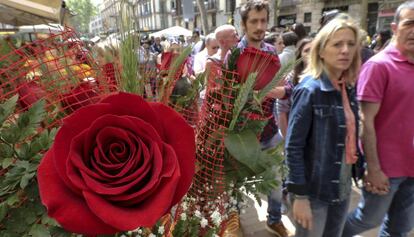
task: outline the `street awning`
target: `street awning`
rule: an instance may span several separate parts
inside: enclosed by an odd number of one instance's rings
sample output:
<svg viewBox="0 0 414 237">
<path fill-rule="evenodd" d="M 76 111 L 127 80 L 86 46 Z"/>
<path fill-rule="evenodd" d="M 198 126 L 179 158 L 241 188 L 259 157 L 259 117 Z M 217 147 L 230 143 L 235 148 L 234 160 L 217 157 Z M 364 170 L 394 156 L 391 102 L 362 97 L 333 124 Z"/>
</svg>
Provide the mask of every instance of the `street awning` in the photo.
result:
<svg viewBox="0 0 414 237">
<path fill-rule="evenodd" d="M 189 30 L 179 26 L 174 26 L 160 31 L 149 34 L 151 38 L 151 36 L 155 37 L 159 37 L 164 36 L 168 38 L 169 37 L 177 37 L 181 35 L 188 36 L 192 36 L 192 31 Z"/>
<path fill-rule="evenodd" d="M 0 22 L 3 23 L 16 26 L 27 25 L 32 25 L 50 23 L 62 23 L 63 19 L 66 18 L 69 13 L 65 8 L 62 8 L 62 0 L 0 0 Z"/>
</svg>

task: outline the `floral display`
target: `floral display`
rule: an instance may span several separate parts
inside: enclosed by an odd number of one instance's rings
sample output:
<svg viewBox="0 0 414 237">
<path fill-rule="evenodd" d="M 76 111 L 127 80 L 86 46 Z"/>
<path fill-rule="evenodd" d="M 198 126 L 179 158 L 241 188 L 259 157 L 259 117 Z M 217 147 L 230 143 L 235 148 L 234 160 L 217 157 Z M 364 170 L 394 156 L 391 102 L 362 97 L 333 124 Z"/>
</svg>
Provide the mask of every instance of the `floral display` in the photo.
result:
<svg viewBox="0 0 414 237">
<path fill-rule="evenodd" d="M 100 61 L 89 54 L 71 29 L 67 28 L 60 34 L 9 49 L 0 59 L 0 148 L 0 236 L 72 236 L 77 233 L 86 236 L 192 237 L 241 236 L 239 213 L 244 206 L 247 193 L 258 198 L 259 193 L 266 193 L 277 184 L 274 167 L 283 172 L 280 149 L 274 148 L 261 150 L 260 137 L 267 122 L 273 116 L 266 95 L 284 74 L 277 57 L 252 48 L 231 50 L 227 63 L 210 68 L 214 74 L 205 73 L 195 76 L 188 70 L 191 47 L 183 48 L 180 55 L 166 54 L 159 68 L 142 65 L 137 61 L 135 37 L 126 34 L 120 46 L 120 53 L 112 52 L 115 60 Z M 200 92 L 206 88 L 204 102 L 200 97 Z"/>
</svg>

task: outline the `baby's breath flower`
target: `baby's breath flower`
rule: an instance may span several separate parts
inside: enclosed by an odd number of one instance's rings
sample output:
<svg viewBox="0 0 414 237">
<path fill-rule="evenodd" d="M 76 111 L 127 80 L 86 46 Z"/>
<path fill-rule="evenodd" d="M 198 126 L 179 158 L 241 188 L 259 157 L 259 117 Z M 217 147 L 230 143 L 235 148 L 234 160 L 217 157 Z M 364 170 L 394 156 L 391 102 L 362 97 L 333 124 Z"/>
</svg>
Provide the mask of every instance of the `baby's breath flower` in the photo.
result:
<svg viewBox="0 0 414 237">
<path fill-rule="evenodd" d="M 201 212 L 198 210 L 197 209 L 194 213 L 194 214 L 196 217 L 201 218 L 202 216 Z"/>
<path fill-rule="evenodd" d="M 203 217 L 200 222 L 200 226 L 203 228 L 205 228 L 208 224 L 208 220 Z"/>
<path fill-rule="evenodd" d="M 165 227 L 164 226 L 160 226 L 158 229 L 158 233 L 162 235 L 163 235 L 165 231 Z"/>
<path fill-rule="evenodd" d="M 187 218 L 186 213 L 181 213 L 180 217 L 181 219 L 181 220 L 185 221 Z"/>
<path fill-rule="evenodd" d="M 182 205 L 183 210 L 186 211 L 188 208 L 188 203 L 187 202 L 183 202 Z"/>
<path fill-rule="evenodd" d="M 216 226 L 219 226 L 221 224 L 222 220 L 222 218 L 220 214 L 216 209 L 211 215 L 212 216 L 210 216 L 213 222 Z"/>
</svg>

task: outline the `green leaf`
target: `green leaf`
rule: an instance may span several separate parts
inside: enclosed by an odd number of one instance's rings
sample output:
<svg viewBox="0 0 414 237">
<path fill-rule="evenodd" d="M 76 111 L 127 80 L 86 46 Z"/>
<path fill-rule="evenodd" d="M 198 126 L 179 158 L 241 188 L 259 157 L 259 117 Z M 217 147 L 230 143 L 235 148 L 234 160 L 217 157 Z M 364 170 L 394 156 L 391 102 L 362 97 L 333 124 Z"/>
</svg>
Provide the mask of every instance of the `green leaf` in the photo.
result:
<svg viewBox="0 0 414 237">
<path fill-rule="evenodd" d="M 20 183 L 20 187 L 23 189 L 29 184 L 30 180 L 34 177 L 36 173 L 26 173 L 21 179 Z"/>
<path fill-rule="evenodd" d="M 224 142 L 226 148 L 231 155 L 237 160 L 249 168 L 256 173 L 260 173 L 264 171 L 264 169 L 257 161 L 262 152 L 261 150 L 261 146 L 258 140 L 256 135 L 250 130 L 244 130 L 238 133 L 234 132 L 229 132 L 225 135 Z"/>
<path fill-rule="evenodd" d="M 53 237 L 72 237 L 72 233 L 66 232 L 63 228 L 56 226 L 54 226 L 49 228 L 50 232 L 51 233 Z"/>
<path fill-rule="evenodd" d="M 34 224 L 30 230 L 29 235 L 31 235 L 33 237 L 49 237 L 51 236 L 49 230 L 43 225 L 35 224 L 35 226 Z"/>
<path fill-rule="evenodd" d="M 2 133 L 3 138 L 6 142 L 11 144 L 15 144 L 36 133 L 37 129 L 40 125 L 41 121 L 43 120 L 46 115 L 44 107 L 45 105 L 45 100 L 40 100 L 34 104 L 29 110 L 21 114 L 18 118 L 16 123 L 9 127 L 3 130 Z"/>
<path fill-rule="evenodd" d="M 6 200 L 6 204 L 10 206 L 12 206 L 20 201 L 19 200 L 17 193 L 12 194 L 14 195 L 9 196 Z"/>
<path fill-rule="evenodd" d="M 25 138 L 30 135 L 31 135 L 35 132 L 37 127 L 39 127 L 40 124 L 45 117 L 46 115 L 44 107 L 45 107 L 45 101 L 43 100 L 39 100 L 39 101 L 32 105 L 29 110 L 22 114 L 20 116 L 17 121 L 17 125 L 21 130 L 21 135 L 24 139 Z"/>
<path fill-rule="evenodd" d="M 8 206 L 6 202 L 2 202 L 0 205 L 0 223 L 4 218 L 5 217 L 6 217 L 8 210 Z"/>
<path fill-rule="evenodd" d="M 13 155 L 13 150 L 12 146 L 9 145 L 4 143 L 0 143 L 0 158 L 11 158 Z"/>
<path fill-rule="evenodd" d="M 250 73 L 246 81 L 241 87 L 237 97 L 234 104 L 233 111 L 233 115 L 232 120 L 229 127 L 230 130 L 233 130 L 236 124 L 240 113 L 243 109 L 247 102 L 249 98 L 249 95 L 253 90 L 257 75 L 257 73 Z"/>
<path fill-rule="evenodd" d="M 233 71 L 236 70 L 237 66 L 237 61 L 241 53 L 241 48 L 234 47 L 231 51 L 228 61 L 227 66 L 229 71 Z"/>
<path fill-rule="evenodd" d="M 3 160 L 2 163 L 2 168 L 5 169 L 9 167 L 13 164 L 14 160 L 13 158 L 7 158 Z"/>
<path fill-rule="evenodd" d="M 3 126 L 4 121 L 12 114 L 15 109 L 18 98 L 18 96 L 17 94 L 15 95 L 0 105 L 0 124 L 2 124 Z"/>
<path fill-rule="evenodd" d="M 50 226 L 58 226 L 58 224 L 55 219 L 51 218 L 46 214 L 48 213 L 45 213 L 42 217 L 41 222 L 42 224 Z"/>
</svg>

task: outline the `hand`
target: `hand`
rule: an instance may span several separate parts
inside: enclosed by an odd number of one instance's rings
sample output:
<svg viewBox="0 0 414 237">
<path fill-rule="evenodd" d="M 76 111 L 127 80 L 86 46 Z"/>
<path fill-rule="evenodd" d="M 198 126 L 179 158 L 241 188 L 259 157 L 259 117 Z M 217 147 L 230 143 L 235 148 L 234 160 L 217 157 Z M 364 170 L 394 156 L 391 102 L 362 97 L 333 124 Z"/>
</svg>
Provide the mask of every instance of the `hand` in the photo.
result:
<svg viewBox="0 0 414 237">
<path fill-rule="evenodd" d="M 311 230 L 312 228 L 312 213 L 309 200 L 307 199 L 295 199 L 293 203 L 293 217 L 296 222 L 300 224 L 303 228 Z"/>
<path fill-rule="evenodd" d="M 379 169 L 373 170 L 369 170 L 369 168 L 365 174 L 364 181 L 365 190 L 374 194 L 382 195 L 386 195 L 389 191 L 390 186 L 388 177 Z"/>
</svg>

